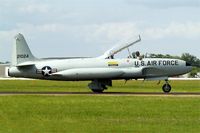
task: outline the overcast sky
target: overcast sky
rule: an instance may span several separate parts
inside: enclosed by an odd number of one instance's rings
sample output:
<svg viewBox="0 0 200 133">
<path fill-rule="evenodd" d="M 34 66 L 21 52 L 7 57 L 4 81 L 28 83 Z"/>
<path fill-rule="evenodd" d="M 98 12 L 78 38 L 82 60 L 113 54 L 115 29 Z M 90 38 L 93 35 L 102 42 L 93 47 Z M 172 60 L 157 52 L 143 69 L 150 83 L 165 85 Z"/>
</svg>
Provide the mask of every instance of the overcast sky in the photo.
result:
<svg viewBox="0 0 200 133">
<path fill-rule="evenodd" d="M 83 56 L 98 56 L 104 53 L 108 49 L 117 43 L 140 34 L 142 38 L 141 42 L 131 48 L 132 51 L 140 50 L 143 53 L 160 53 L 165 54 L 180 55 L 185 52 L 190 53 L 200 58 L 200 0 L 58 0 L 0 0 L 0 61 L 4 61 L 11 60 L 11 49 L 13 42 L 14 35 L 20 32 L 24 35 L 33 53 L 37 57 L 50 57 Z"/>
</svg>

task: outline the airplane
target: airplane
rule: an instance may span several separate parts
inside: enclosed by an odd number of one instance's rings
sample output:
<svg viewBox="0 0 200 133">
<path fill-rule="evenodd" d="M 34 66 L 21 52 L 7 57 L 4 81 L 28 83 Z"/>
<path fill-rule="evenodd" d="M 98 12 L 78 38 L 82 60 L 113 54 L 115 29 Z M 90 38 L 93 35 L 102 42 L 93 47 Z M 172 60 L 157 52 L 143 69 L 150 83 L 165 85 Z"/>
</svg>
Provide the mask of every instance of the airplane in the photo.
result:
<svg viewBox="0 0 200 133">
<path fill-rule="evenodd" d="M 164 80 L 165 84 L 161 87 L 164 93 L 169 93 L 171 90 L 171 86 L 168 81 L 169 77 L 181 75 L 189 72 L 192 70 L 192 66 L 188 62 L 178 59 L 151 58 L 142 58 L 139 52 L 136 52 L 136 57 L 130 56 L 126 58 L 119 59 L 115 59 L 114 56 L 118 53 L 125 49 L 127 49 L 131 46 L 141 41 L 141 37 L 139 36 L 135 39 L 119 45 L 117 45 L 110 49 L 100 56 L 91 58 L 87 57 L 79 57 L 57 58 L 48 58 L 40 59 L 35 57 L 31 52 L 23 35 L 20 33 L 15 36 L 15 42 L 13 46 L 12 59 L 12 64 L 8 71 L 8 75 L 11 77 L 19 77 L 37 79 L 47 80 L 70 81 L 82 81 L 91 80 L 91 83 L 88 84 L 88 87 L 95 93 L 102 93 L 108 86 L 112 86 L 112 80 L 119 80 L 123 79 L 127 81 L 128 80 L 136 79 L 153 80 Z"/>
</svg>

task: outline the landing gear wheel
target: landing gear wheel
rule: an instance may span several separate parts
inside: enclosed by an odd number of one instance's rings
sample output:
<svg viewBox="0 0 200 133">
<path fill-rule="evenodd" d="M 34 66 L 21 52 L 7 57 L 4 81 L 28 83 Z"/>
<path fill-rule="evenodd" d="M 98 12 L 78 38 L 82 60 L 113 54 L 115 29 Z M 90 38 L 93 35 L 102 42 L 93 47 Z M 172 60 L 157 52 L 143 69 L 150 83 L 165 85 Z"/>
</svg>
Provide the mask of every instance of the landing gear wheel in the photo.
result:
<svg viewBox="0 0 200 133">
<path fill-rule="evenodd" d="M 165 93 L 169 93 L 171 90 L 171 86 L 168 84 L 164 84 L 162 88 L 162 89 Z"/>
<path fill-rule="evenodd" d="M 90 89 L 95 93 L 103 93 L 104 89 L 100 90 L 101 89 Z"/>
<path fill-rule="evenodd" d="M 92 82 L 88 84 L 88 87 L 95 93 L 101 93 L 108 88 L 106 87 L 108 86 L 112 86 L 112 80 L 106 79 L 100 79 L 98 80 L 97 78 L 96 80 L 92 80 Z"/>
<path fill-rule="evenodd" d="M 107 91 L 107 89 L 106 85 L 101 85 L 101 86 L 103 89 L 104 91 L 106 89 Z"/>
</svg>

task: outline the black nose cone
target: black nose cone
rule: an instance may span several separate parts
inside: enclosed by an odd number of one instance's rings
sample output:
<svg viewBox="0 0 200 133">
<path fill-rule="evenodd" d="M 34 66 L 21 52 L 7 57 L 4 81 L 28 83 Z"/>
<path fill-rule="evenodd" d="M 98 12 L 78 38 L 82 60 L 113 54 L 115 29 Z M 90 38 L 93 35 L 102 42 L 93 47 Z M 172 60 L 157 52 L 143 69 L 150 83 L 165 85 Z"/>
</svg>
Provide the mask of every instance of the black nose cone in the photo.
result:
<svg viewBox="0 0 200 133">
<path fill-rule="evenodd" d="M 191 66 L 191 64 L 187 62 L 186 61 L 186 66 Z"/>
</svg>

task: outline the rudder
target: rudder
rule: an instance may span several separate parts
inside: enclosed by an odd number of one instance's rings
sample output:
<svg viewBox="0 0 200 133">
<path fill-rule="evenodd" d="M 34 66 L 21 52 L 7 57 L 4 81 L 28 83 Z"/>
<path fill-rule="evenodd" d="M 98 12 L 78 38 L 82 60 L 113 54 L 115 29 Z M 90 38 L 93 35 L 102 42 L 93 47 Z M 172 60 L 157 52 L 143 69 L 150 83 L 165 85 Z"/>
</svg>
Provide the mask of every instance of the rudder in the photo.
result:
<svg viewBox="0 0 200 133">
<path fill-rule="evenodd" d="M 28 46 L 24 37 L 20 32 L 19 35 L 18 33 L 15 37 L 15 40 L 13 48 L 12 59 L 12 65 L 16 66 L 17 65 L 21 63 L 29 61 L 33 61 L 36 60 L 36 59 L 31 52 Z"/>
</svg>

